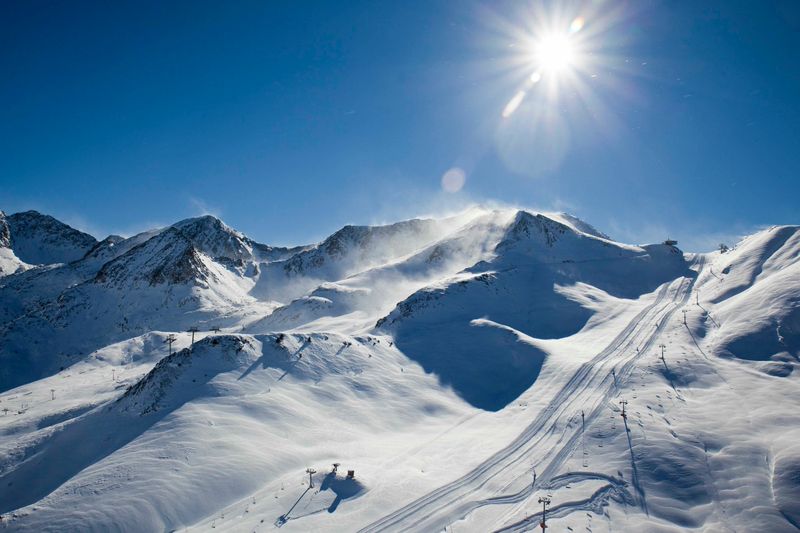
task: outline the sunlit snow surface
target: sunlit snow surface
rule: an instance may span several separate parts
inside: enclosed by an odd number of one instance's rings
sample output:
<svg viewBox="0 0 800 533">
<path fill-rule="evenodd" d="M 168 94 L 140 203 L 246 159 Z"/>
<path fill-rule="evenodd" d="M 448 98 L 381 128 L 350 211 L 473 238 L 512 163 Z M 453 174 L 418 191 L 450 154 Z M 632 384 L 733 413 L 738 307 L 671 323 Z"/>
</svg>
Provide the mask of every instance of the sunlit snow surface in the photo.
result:
<svg viewBox="0 0 800 533">
<path fill-rule="evenodd" d="M 124 240 L 103 241 L 73 263 L 35 267 L 14 256 L 13 245 L 0 247 L 17 272 L 0 277 L 2 391 L 0 401 L 0 526 L 15 531 L 532 531 L 541 527 L 541 497 L 551 498 L 546 524 L 554 531 L 796 531 L 800 521 L 800 388 L 797 365 L 800 342 L 800 229 L 773 227 L 747 238 L 727 253 L 687 255 L 668 245 L 621 245 L 574 216 L 509 210 L 474 210 L 454 217 L 374 227 L 346 227 L 318 245 L 289 249 L 261 245 L 207 216 Z M 30 240 L 53 227 L 27 229 Z M 173 356 L 165 340 L 176 334 Z M 200 329 L 190 347 L 190 326 Z M 73 253 L 61 242 L 59 254 Z"/>
</svg>

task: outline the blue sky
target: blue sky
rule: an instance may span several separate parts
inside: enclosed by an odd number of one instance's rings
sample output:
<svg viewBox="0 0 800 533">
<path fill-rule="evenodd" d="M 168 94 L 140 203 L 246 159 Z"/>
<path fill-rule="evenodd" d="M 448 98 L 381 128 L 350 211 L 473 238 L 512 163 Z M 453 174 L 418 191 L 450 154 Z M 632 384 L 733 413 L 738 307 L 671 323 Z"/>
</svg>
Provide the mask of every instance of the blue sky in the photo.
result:
<svg viewBox="0 0 800 533">
<path fill-rule="evenodd" d="M 128 233 L 209 212 L 258 240 L 278 245 L 315 241 L 347 223 L 375 223 L 456 209 L 474 202 L 511 204 L 572 212 L 620 240 L 637 243 L 675 237 L 688 249 L 704 249 L 763 225 L 800 223 L 800 2 L 686 1 L 489 2 L 459 1 L 50 2 L 31 0 L 0 3 L 0 208 L 9 213 L 34 207 L 100 236 L 110 232 Z M 579 59 L 571 70 L 531 87 L 515 113 L 504 119 L 502 111 L 531 75 L 531 41 L 545 29 L 564 32 L 576 16 L 584 17 Z M 466 181 L 458 192 L 443 191 L 441 177 L 452 167 L 462 170 Z"/>
</svg>

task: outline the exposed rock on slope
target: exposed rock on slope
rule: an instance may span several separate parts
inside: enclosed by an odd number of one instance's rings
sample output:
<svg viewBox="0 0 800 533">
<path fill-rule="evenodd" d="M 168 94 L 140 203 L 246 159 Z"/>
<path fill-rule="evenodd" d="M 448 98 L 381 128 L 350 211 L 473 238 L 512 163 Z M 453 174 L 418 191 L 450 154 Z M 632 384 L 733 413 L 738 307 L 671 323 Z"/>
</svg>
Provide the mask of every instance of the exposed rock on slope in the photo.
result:
<svg viewBox="0 0 800 533">
<path fill-rule="evenodd" d="M 121 256 L 105 264 L 100 270 L 93 281 L 95 283 L 117 288 L 146 284 L 152 286 L 162 284 L 177 284 L 191 281 L 199 283 L 209 280 L 210 273 L 201 259 L 200 253 L 190 240 L 178 229 L 171 227 L 147 241 L 133 248 Z"/>
<path fill-rule="evenodd" d="M 7 223 L 5 214 L 0 210 L 0 277 L 6 276 L 24 270 L 29 266 L 19 259 L 11 248 L 11 239 L 10 230 Z"/>
<path fill-rule="evenodd" d="M 0 211 L 0 248 L 9 248 L 11 244 L 10 230 L 7 223 L 5 213 L 2 211 Z"/>
</svg>

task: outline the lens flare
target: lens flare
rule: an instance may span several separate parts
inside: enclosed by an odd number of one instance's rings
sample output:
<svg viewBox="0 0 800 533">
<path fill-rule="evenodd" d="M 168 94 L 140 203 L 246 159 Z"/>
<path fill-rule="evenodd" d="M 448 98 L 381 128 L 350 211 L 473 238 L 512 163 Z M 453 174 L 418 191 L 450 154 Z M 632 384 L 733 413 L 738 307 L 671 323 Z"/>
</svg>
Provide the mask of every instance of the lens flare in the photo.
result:
<svg viewBox="0 0 800 533">
<path fill-rule="evenodd" d="M 515 95 L 508 103 L 504 109 L 502 115 L 505 118 L 507 118 L 513 114 L 522 102 L 526 95 L 526 91 L 520 90 Z"/>
<path fill-rule="evenodd" d="M 452 167 L 444 173 L 441 179 L 441 185 L 443 190 L 449 193 L 455 193 L 461 190 L 465 184 L 466 174 L 460 167 Z"/>
<path fill-rule="evenodd" d="M 576 33 L 580 31 L 584 26 L 585 25 L 585 21 L 583 17 L 579 16 L 580 17 L 575 18 L 570 25 L 570 33 Z"/>
</svg>

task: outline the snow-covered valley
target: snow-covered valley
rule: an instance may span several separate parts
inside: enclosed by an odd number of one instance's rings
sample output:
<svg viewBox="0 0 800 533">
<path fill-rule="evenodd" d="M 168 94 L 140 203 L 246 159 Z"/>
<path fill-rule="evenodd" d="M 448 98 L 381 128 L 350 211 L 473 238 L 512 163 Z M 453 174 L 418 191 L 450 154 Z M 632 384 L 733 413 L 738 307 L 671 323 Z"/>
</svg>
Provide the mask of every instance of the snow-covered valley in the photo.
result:
<svg viewBox="0 0 800 533">
<path fill-rule="evenodd" d="M 745 238 L 730 250 L 689 255 L 672 244 L 623 245 L 571 215 L 523 210 L 474 208 L 448 218 L 407 220 L 384 226 L 346 226 L 318 244 L 286 248 L 260 244 L 208 215 L 126 238 L 111 236 L 101 241 L 35 211 L 0 217 L 0 528 L 16 531 L 528 531 L 539 529 L 545 504 L 547 527 L 555 531 L 796 531 L 800 525 L 800 226 L 771 227 Z"/>
</svg>

